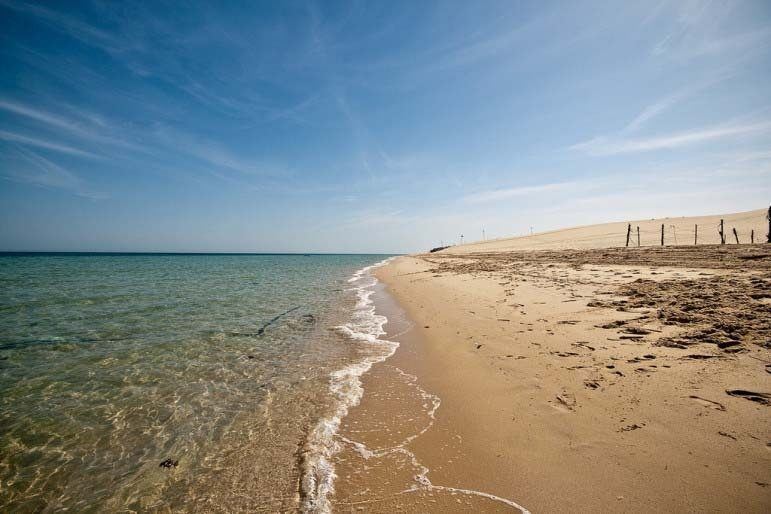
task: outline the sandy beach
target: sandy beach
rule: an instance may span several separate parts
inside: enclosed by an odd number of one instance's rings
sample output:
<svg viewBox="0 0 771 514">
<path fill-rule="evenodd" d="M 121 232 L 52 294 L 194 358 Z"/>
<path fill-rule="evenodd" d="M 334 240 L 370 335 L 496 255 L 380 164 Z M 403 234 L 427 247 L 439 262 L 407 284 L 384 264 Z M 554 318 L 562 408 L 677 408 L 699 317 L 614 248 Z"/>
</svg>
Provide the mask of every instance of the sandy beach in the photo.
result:
<svg viewBox="0 0 771 514">
<path fill-rule="evenodd" d="M 0 0 L 0 513 L 497 513 L 771 513 L 771 0 L 593 0 L 189 2 Z"/>
<path fill-rule="evenodd" d="M 438 253 L 399 257 L 375 272 L 380 281 L 377 309 L 389 317 L 386 337 L 401 344 L 395 355 L 363 377 L 365 394 L 360 405 L 352 409 L 342 424 L 335 509 L 339 511 L 376 511 L 685 512 L 768 512 L 771 506 L 771 249 L 766 244 L 622 247 L 625 222 L 452 248 Z M 684 228 L 698 224 L 714 228 L 723 217 L 727 231 L 738 225 L 740 236 L 755 229 L 756 243 L 765 238 L 765 209 L 732 215 L 648 221 L 647 230 L 669 224 Z"/>
</svg>

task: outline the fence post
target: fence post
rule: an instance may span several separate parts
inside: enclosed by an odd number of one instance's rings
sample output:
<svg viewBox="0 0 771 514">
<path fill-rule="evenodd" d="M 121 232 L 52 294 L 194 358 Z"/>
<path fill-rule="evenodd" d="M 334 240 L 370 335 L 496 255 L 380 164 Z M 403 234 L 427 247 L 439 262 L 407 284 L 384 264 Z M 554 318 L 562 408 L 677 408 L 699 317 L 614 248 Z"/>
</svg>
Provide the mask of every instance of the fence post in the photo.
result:
<svg viewBox="0 0 771 514">
<path fill-rule="evenodd" d="M 695 223 L 694 238 L 694 245 L 697 245 L 698 227 L 697 223 L 696 225 Z"/>
<path fill-rule="evenodd" d="M 751 232 L 751 244 L 754 244 L 754 229 L 752 229 Z"/>
<path fill-rule="evenodd" d="M 637 226 L 637 239 L 638 247 L 640 247 L 640 228 L 641 227 Z"/>
<path fill-rule="evenodd" d="M 721 245 L 724 245 L 725 243 L 724 226 L 724 221 L 722 218 L 720 221 L 720 225 L 719 232 L 721 241 Z"/>
<path fill-rule="evenodd" d="M 733 227 L 733 233 L 735 237 L 737 246 L 739 244 L 739 240 L 737 231 L 735 227 Z"/>
<path fill-rule="evenodd" d="M 631 224 L 632 223 L 628 224 L 628 228 L 626 238 L 626 247 L 630 246 L 629 245 L 630 236 L 631 232 Z"/>
<path fill-rule="evenodd" d="M 768 224 L 767 243 L 771 243 L 771 207 L 769 207 L 767 216 L 768 222 Z"/>
<path fill-rule="evenodd" d="M 662 224 L 661 227 L 661 246 L 664 246 L 664 224 Z"/>
</svg>

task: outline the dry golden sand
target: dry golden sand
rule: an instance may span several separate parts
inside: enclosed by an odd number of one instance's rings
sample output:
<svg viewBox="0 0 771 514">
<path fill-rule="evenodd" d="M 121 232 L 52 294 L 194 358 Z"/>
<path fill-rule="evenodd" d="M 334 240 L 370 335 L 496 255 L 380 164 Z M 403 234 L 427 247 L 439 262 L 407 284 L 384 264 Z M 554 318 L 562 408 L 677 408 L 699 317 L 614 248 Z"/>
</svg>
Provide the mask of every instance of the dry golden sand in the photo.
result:
<svg viewBox="0 0 771 514">
<path fill-rule="evenodd" d="M 771 246 L 761 244 L 575 251 L 451 252 L 398 258 L 376 272 L 398 305 L 382 295 L 378 309 L 395 319 L 385 328 L 402 344 L 393 357 L 364 376 L 365 397 L 345 420 L 340 434 L 360 445 L 346 444 L 339 457 L 335 508 L 339 511 L 418 512 L 515 511 L 514 502 L 533 512 L 771 512 Z M 403 309 L 412 323 L 400 318 Z"/>
</svg>

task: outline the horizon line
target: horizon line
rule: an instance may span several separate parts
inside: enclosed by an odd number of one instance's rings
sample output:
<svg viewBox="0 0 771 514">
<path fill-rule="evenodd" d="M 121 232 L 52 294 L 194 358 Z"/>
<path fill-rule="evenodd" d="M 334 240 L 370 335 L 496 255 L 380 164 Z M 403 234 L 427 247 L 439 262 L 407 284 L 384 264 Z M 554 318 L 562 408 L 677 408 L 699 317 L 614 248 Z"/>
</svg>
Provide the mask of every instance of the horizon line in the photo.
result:
<svg viewBox="0 0 771 514">
<path fill-rule="evenodd" d="M 375 252 L 238 252 L 216 251 L 207 252 L 205 251 L 98 251 L 65 251 L 47 250 L 43 251 L 11 250 L 0 250 L 0 256 L 47 255 L 284 255 L 309 256 L 332 255 L 406 255 L 401 253 Z"/>
</svg>

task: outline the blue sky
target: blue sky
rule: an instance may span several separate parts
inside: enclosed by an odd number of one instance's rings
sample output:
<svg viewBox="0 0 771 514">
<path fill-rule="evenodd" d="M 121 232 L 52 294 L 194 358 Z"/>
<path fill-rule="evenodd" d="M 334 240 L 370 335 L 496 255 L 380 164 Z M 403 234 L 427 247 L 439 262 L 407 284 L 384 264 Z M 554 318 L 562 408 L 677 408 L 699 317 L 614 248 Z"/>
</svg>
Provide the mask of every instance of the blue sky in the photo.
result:
<svg viewBox="0 0 771 514">
<path fill-rule="evenodd" d="M 771 3 L 767 1 L 533 2 L 221 2 L 206 4 L 103 2 L 29 2 L 0 0 L 0 250 L 171 251 L 410 252 L 457 240 L 461 232 L 468 240 L 501 236 L 606 221 L 738 211 L 764 207 L 771 201 Z"/>
</svg>

